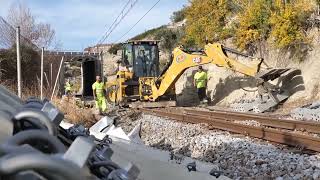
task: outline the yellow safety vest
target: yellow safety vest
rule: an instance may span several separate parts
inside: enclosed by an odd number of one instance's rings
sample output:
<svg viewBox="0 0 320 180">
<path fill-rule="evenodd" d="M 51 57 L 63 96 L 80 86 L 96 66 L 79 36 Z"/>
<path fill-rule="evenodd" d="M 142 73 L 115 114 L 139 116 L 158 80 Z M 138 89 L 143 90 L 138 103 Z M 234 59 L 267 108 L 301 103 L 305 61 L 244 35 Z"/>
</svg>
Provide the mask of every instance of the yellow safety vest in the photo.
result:
<svg viewBox="0 0 320 180">
<path fill-rule="evenodd" d="M 207 80 L 207 73 L 203 71 L 201 72 L 197 72 L 194 76 L 194 80 L 195 78 L 197 88 L 202 88 L 206 86 L 206 83 L 205 83 Z"/>
<path fill-rule="evenodd" d="M 66 82 L 65 86 L 65 90 L 70 91 L 71 91 L 71 87 L 72 85 L 68 82 Z"/>
<path fill-rule="evenodd" d="M 99 96 L 103 96 L 104 94 L 104 83 L 102 82 L 98 83 L 100 82 L 96 82 L 92 85 L 92 89 L 96 91 L 96 95 Z"/>
</svg>

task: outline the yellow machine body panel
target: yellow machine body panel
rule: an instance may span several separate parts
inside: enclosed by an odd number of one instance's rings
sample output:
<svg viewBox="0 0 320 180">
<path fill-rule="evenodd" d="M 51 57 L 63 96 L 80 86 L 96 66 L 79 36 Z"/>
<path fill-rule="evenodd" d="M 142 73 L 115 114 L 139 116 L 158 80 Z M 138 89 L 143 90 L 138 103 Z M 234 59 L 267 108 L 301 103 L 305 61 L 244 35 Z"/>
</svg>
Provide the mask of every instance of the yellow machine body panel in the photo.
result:
<svg viewBox="0 0 320 180">
<path fill-rule="evenodd" d="M 125 94 L 125 88 L 128 86 L 123 83 L 125 82 L 133 77 L 133 73 L 132 72 L 124 71 L 118 71 L 116 75 L 116 80 L 106 82 L 107 96 L 107 100 L 110 102 L 121 102 L 126 95 Z"/>
</svg>

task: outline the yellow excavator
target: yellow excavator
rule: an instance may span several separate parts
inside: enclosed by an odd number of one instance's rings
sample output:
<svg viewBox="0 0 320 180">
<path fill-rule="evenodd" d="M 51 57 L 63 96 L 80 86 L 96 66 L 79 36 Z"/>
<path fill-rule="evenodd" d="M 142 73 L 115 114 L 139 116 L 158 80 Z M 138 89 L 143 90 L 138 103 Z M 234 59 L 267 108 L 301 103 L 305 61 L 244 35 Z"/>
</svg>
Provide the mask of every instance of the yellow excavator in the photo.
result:
<svg viewBox="0 0 320 180">
<path fill-rule="evenodd" d="M 290 69 L 277 69 L 271 68 L 261 71 L 261 64 L 263 63 L 263 59 L 255 58 L 226 47 L 218 43 L 208 43 L 203 50 L 199 50 L 197 51 L 178 47 L 174 49 L 170 60 L 160 73 L 159 67 L 159 51 L 158 47 L 159 41 L 129 41 L 123 45 L 122 56 L 121 61 L 118 62 L 119 70 L 116 75 L 116 80 L 106 82 L 107 101 L 111 103 L 119 103 L 138 100 L 143 101 L 155 102 L 164 99 L 174 99 L 175 95 L 175 83 L 183 73 L 188 68 L 212 63 L 220 67 L 227 68 L 248 76 L 255 77 L 260 82 L 258 85 L 263 86 L 267 81 L 275 79 Z M 246 64 L 231 58 L 227 56 L 227 51 L 237 55 L 244 56 L 251 59 L 250 63 Z M 281 92 L 276 92 L 272 93 L 268 91 L 271 99 L 276 103 L 282 101 L 284 97 L 277 99 L 277 94 L 281 94 Z"/>
</svg>

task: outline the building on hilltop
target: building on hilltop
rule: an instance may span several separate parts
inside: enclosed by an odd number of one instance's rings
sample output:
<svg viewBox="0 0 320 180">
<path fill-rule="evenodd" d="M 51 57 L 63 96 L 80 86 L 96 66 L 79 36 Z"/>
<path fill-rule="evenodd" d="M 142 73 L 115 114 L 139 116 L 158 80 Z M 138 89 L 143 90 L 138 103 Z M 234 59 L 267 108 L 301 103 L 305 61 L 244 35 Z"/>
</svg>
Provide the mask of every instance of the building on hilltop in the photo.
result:
<svg viewBox="0 0 320 180">
<path fill-rule="evenodd" d="M 106 52 L 114 45 L 112 44 L 98 44 L 100 45 L 96 45 L 92 47 L 88 47 L 84 49 L 84 52 L 87 53 L 97 53 L 103 51 L 101 52 Z"/>
</svg>

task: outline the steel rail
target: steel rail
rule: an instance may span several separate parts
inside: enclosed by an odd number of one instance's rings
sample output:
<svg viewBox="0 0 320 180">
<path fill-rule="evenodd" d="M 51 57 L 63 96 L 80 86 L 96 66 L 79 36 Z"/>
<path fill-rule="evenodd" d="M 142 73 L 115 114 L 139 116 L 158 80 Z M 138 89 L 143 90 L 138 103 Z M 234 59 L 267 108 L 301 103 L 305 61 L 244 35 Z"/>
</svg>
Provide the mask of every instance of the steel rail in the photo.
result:
<svg viewBox="0 0 320 180">
<path fill-rule="evenodd" d="M 264 115 L 259 115 L 246 113 L 242 113 L 229 111 L 218 110 L 210 111 L 197 110 L 189 109 L 185 109 L 186 114 L 191 114 L 205 116 L 216 118 L 220 118 L 226 120 L 235 120 L 239 121 L 252 120 L 259 122 L 261 125 L 269 127 L 285 129 L 292 130 L 304 130 L 311 133 L 320 133 L 320 123 L 316 122 L 307 122 L 303 121 L 291 120 L 281 119 Z"/>
<path fill-rule="evenodd" d="M 228 131 L 234 133 L 243 134 L 252 137 L 258 138 L 269 141 L 310 150 L 320 152 L 320 138 L 300 134 L 292 132 L 282 131 L 278 129 L 261 127 L 257 127 L 235 123 L 231 121 L 228 121 L 213 117 L 209 117 L 201 116 L 194 114 L 188 114 L 181 112 L 180 113 L 176 112 L 170 112 L 158 110 L 150 109 L 140 109 L 142 112 L 162 117 L 167 117 L 174 120 L 179 121 L 190 123 L 206 123 L 211 127 L 217 129 Z"/>
</svg>

